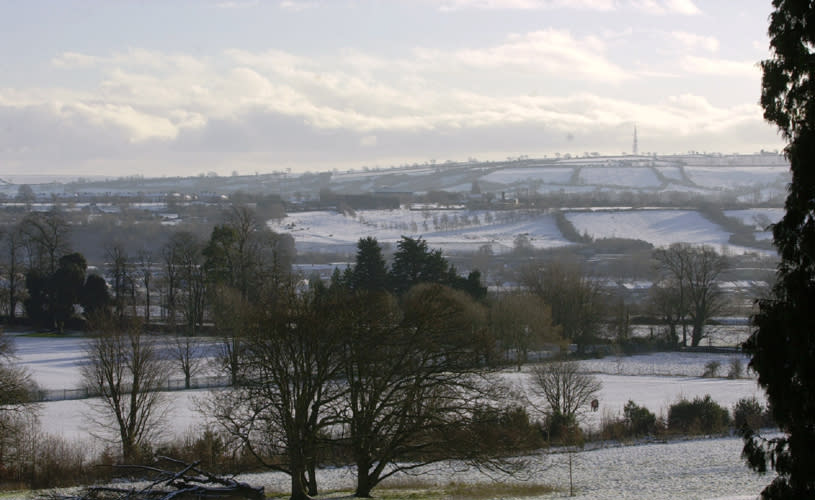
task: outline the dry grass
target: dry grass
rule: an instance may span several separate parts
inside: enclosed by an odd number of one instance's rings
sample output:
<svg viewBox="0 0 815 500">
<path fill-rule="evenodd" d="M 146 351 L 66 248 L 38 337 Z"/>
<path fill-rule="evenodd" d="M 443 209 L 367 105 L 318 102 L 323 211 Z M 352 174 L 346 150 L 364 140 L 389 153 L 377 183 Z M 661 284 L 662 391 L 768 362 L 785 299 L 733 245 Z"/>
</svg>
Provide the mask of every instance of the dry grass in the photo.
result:
<svg viewBox="0 0 815 500">
<path fill-rule="evenodd" d="M 485 500 L 511 498 L 537 497 L 549 494 L 557 490 L 550 486 L 531 483 L 514 483 L 510 484 L 502 483 L 476 484 L 452 483 L 445 486 L 441 486 L 415 479 L 401 479 L 375 488 L 373 494 L 374 498 L 386 500 Z M 352 491 L 336 491 L 323 494 L 316 498 L 323 500 L 349 500 L 354 498 Z M 288 498 L 288 495 L 275 495 L 270 498 Z"/>
</svg>

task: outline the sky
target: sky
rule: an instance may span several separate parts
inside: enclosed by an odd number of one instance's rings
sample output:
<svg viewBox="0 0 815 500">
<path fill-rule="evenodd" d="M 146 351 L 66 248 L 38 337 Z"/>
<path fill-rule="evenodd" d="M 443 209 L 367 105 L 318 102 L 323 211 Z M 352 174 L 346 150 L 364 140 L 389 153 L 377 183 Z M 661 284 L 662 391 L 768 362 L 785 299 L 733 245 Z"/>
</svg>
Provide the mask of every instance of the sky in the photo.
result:
<svg viewBox="0 0 815 500">
<path fill-rule="evenodd" d="M 120 0 L 0 1 L 0 177 L 30 174 L 74 176 L 163 176 L 268 172 L 289 169 L 296 172 L 512 157 L 587 153 L 618 154 L 632 152 L 636 126 L 639 153 L 732 152 L 747 153 L 784 147 L 775 127 L 763 121 L 759 101 L 761 72 L 757 62 L 769 57 L 767 30 L 770 0 Z"/>
</svg>

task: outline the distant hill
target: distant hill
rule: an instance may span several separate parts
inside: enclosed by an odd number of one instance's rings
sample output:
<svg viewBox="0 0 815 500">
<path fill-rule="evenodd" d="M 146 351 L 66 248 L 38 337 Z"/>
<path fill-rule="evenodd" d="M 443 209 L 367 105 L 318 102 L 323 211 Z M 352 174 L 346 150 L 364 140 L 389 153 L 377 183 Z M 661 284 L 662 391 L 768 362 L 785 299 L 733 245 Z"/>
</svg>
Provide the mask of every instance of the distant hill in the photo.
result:
<svg viewBox="0 0 815 500">
<path fill-rule="evenodd" d="M 700 198 L 782 206 L 789 175 L 787 161 L 778 154 L 762 153 L 750 155 L 701 154 L 661 156 L 601 156 L 524 159 L 496 162 L 457 162 L 312 173 L 273 172 L 248 176 L 215 176 L 146 178 L 138 176 L 104 180 L 87 180 L 69 182 L 32 183 L 35 192 L 42 196 L 65 196 L 81 193 L 141 194 L 148 193 L 193 193 L 228 194 L 238 192 L 278 194 L 286 201 L 295 202 L 319 199 L 320 191 L 351 195 L 377 193 L 382 194 L 421 195 L 442 191 L 482 197 L 491 200 L 528 200 L 536 197 L 569 200 L 603 199 L 605 204 L 617 198 L 631 200 L 633 195 L 641 196 L 643 201 Z M 7 179 L 8 183 L 0 183 L 0 193 L 12 198 L 22 182 Z"/>
</svg>

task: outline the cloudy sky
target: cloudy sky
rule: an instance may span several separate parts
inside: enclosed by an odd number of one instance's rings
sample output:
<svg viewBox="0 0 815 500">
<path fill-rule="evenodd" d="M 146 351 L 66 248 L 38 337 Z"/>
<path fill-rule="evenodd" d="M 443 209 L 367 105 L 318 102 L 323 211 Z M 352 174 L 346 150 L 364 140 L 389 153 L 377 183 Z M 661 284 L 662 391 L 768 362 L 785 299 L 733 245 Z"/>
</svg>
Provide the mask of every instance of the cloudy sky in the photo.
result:
<svg viewBox="0 0 815 500">
<path fill-rule="evenodd" d="M 55 175 L 192 175 L 213 171 L 220 174 L 265 172 L 287 168 L 297 171 L 467 159 L 501 159 L 507 156 L 631 152 L 634 126 L 638 131 L 640 152 L 674 153 L 690 151 L 749 152 L 783 147 L 773 127 L 763 122 L 758 101 L 761 75 L 756 63 L 769 55 L 766 31 L 770 0 L 262 0 L 26 1 L 0 0 L 0 175 L 41 173 Z"/>
</svg>

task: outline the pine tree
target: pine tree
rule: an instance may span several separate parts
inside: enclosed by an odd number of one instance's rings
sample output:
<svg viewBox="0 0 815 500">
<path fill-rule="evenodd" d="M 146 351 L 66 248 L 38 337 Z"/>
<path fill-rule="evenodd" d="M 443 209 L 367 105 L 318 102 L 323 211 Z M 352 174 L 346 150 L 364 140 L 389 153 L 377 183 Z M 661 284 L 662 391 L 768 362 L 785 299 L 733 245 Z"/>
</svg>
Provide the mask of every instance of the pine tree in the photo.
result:
<svg viewBox="0 0 815 500">
<path fill-rule="evenodd" d="M 750 429 L 742 429 L 745 441 L 743 455 L 753 469 L 762 472 L 774 467 L 777 477 L 761 492 L 765 499 L 815 498 L 815 354 L 815 317 L 811 311 L 815 298 L 815 167 L 815 56 L 815 6 L 811 0 L 773 0 L 774 11 L 770 18 L 769 36 L 773 57 L 761 63 L 763 71 L 761 102 L 765 119 L 776 124 L 788 143 L 785 153 L 790 163 L 792 177 L 783 217 L 773 228 L 774 243 L 782 257 L 771 297 L 759 301 L 759 311 L 754 318 L 755 330 L 743 347 L 752 356 L 750 367 L 757 372 L 759 384 L 765 389 L 774 418 L 783 433 L 780 437 L 765 440 Z"/>
<path fill-rule="evenodd" d="M 387 279 L 387 270 L 381 248 L 375 238 L 371 237 L 366 237 L 359 240 L 357 246 L 358 250 L 357 252 L 355 265 L 352 272 L 350 285 L 352 289 L 356 290 L 379 291 L 385 290 Z"/>
</svg>

